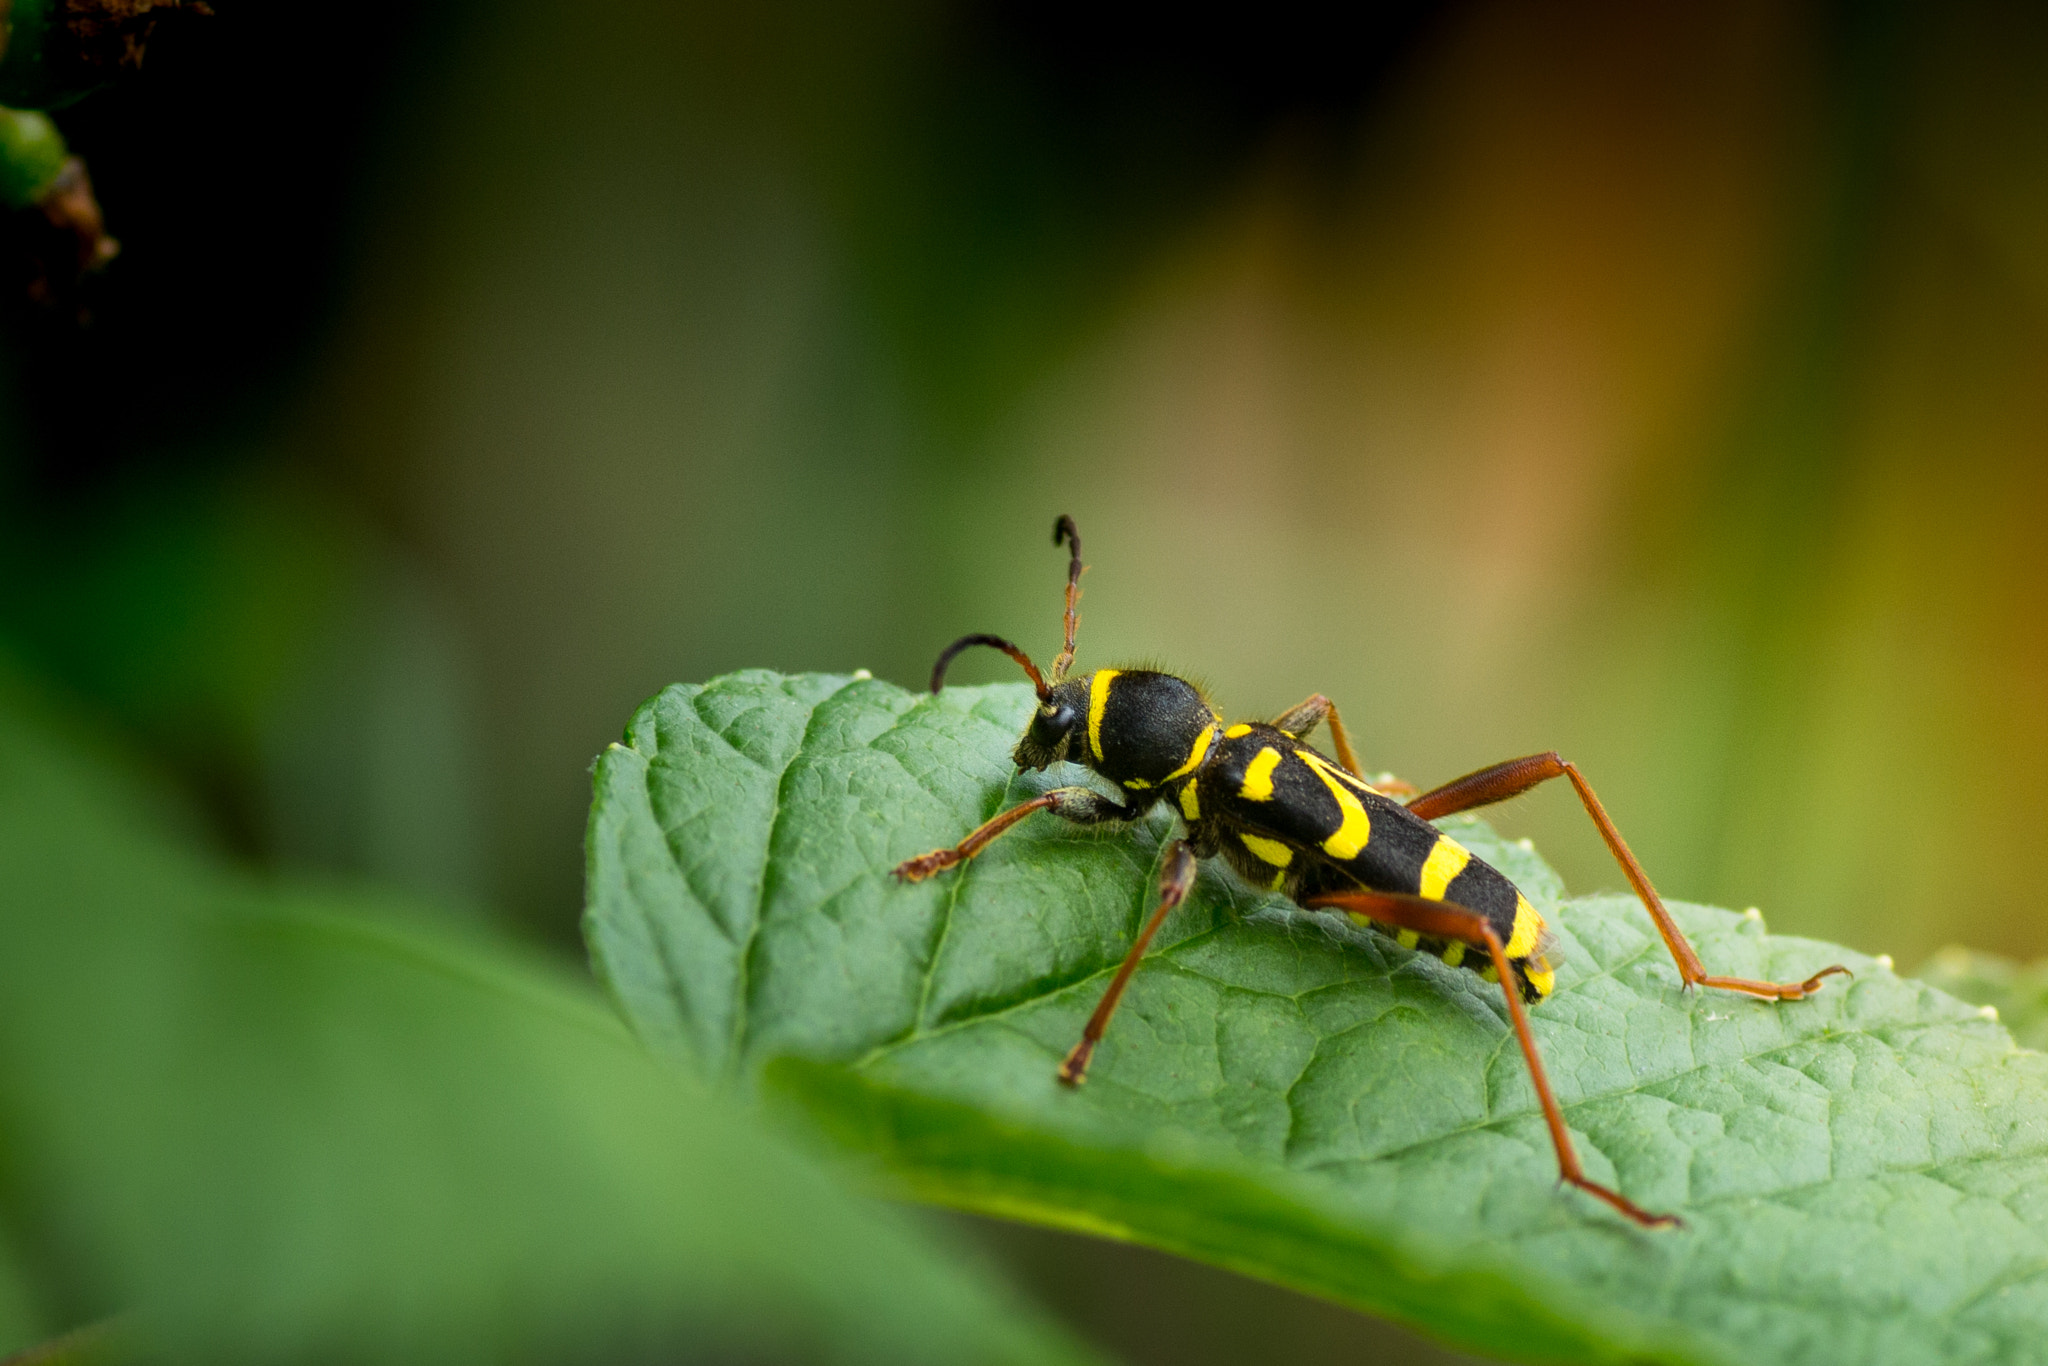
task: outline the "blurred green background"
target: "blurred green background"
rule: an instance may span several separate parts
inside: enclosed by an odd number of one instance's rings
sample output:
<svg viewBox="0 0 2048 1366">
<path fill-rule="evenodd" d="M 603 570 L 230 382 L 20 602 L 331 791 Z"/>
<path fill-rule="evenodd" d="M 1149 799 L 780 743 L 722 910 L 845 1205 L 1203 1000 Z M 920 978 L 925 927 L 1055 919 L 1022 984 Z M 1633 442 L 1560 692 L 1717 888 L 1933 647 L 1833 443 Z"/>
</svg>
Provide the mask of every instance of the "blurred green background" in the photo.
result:
<svg viewBox="0 0 2048 1366">
<path fill-rule="evenodd" d="M 2048 572 L 2048 16 L 2029 5 L 1382 4 L 1339 20 L 992 3 L 727 7 L 628 0 L 597 10 L 556 0 L 386 6 L 374 27 L 335 9 L 217 2 L 217 19 L 168 34 L 135 81 L 59 115 L 124 245 L 82 332 L 15 315 L 0 368 L 0 647 L 190 797 L 207 840 L 246 864 L 378 885 L 574 955 L 589 760 L 660 685 L 746 666 L 872 671 L 914 687 L 942 643 L 976 629 L 1054 650 L 1061 565 L 1046 532 L 1071 511 L 1088 547 L 1081 666 L 1148 659 L 1200 676 L 1233 714 L 1271 714 L 1316 689 L 1338 700 L 1368 762 L 1424 783 L 1551 746 L 1580 762 L 1662 889 L 1913 964 L 1951 940 L 2029 958 L 2048 948 Z M 1133 1359 L 1220 1359 L 1231 1334 L 1125 1336 L 1129 1314 L 1088 1291 L 1106 1277 L 1220 1303 L 1209 1273 L 1039 1235 L 989 1235 L 1078 1321 Z M 1621 883 L 1570 797 L 1548 792 L 1502 812 L 1584 891 Z M 1296 1356 L 1371 1346 L 1345 1318 L 1274 1295 L 1232 1322 L 1316 1322 Z M 961 661 L 961 682 L 1004 676 L 995 656 Z"/>
</svg>

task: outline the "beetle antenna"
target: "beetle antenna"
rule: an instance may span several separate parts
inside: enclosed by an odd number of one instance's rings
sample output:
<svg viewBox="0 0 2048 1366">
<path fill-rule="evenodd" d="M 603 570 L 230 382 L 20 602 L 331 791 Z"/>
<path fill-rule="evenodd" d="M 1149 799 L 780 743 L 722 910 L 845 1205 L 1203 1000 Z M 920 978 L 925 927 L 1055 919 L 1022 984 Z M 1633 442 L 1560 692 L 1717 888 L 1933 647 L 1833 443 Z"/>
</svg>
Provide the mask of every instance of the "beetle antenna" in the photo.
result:
<svg viewBox="0 0 2048 1366">
<path fill-rule="evenodd" d="M 1084 569 L 1080 540 L 1075 522 L 1069 515 L 1060 515 L 1053 529 L 1054 546 L 1065 544 L 1070 547 L 1071 553 L 1065 597 L 1063 649 L 1053 662 L 1052 676 L 1054 685 L 1064 681 L 1074 659 L 1078 620 L 1079 582 Z"/>
<path fill-rule="evenodd" d="M 941 689 L 946 671 L 952 659 L 965 650 L 975 646 L 989 646 L 1000 650 L 1007 654 L 1022 667 L 1030 678 L 1040 700 L 1046 701 L 1050 691 L 1038 668 L 1021 648 L 1001 637 L 989 634 L 972 634 L 955 641 L 942 652 L 934 666 L 930 681 L 930 691 L 936 695 Z"/>
</svg>

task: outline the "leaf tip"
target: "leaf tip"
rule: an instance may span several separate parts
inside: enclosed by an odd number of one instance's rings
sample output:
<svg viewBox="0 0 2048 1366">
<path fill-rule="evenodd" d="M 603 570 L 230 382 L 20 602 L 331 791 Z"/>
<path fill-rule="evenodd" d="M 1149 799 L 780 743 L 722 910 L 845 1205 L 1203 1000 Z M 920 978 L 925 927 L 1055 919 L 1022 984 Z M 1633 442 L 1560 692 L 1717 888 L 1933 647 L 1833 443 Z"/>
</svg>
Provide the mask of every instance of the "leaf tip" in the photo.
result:
<svg viewBox="0 0 2048 1366">
<path fill-rule="evenodd" d="M 1979 1016 L 1987 1020 L 1994 1021 L 1999 1020 L 1999 1012 L 1997 1006 L 1990 1004 L 1986 1004 L 1979 1007 L 1977 1012 Z"/>
</svg>

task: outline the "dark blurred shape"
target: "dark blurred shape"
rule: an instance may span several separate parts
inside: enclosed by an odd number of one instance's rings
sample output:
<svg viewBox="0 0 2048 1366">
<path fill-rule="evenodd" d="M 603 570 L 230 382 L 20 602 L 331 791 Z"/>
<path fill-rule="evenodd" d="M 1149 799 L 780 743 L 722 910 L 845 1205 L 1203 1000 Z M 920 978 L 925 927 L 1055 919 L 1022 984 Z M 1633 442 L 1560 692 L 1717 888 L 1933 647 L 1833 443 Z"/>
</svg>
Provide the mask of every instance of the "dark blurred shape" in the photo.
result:
<svg viewBox="0 0 2048 1366">
<path fill-rule="evenodd" d="M 172 16 L 197 17 L 212 13 L 201 0 L 12 0 L 6 19 L 5 51 L 0 53 L 0 102 L 13 107 L 44 109 L 64 106 L 141 67 L 146 49 L 161 23 Z"/>
<path fill-rule="evenodd" d="M 81 324 L 88 314 L 79 301 L 79 287 L 86 277 L 104 268 L 118 252 L 118 245 L 108 234 L 83 160 L 71 154 L 60 132 L 44 112 L 0 107 L 0 267 L 21 277 L 18 288 L 0 287 L 0 300 L 24 300 L 46 314 L 59 314 Z"/>
<path fill-rule="evenodd" d="M 1275 123 L 1313 116 L 1340 135 L 1433 20 L 1449 7 L 1440 0 L 1403 0 L 1342 6 L 1287 4 L 1207 11 L 1155 4 L 1029 3 L 1025 0 L 993 0 L 966 10 L 970 64 L 1011 64 L 1030 72 L 1077 126 L 1110 132 L 1116 118 L 1147 102 L 1162 101 L 1214 111 L 1242 137 L 1254 137 Z"/>
<path fill-rule="evenodd" d="M 5 290 L 5 298 L 22 300 L 39 313 L 75 326 L 84 326 L 91 318 L 82 293 L 89 278 L 109 265 L 119 253 L 119 243 L 108 234 L 83 159 L 71 157 L 53 183 L 34 204 L 0 216 L 0 259 L 16 282 Z"/>
<path fill-rule="evenodd" d="M 147 65 L 117 85 L 63 112 L 59 120 L 74 149 L 90 163 L 101 203 L 126 244 L 123 259 L 95 295 L 94 326 L 76 337 L 51 336 L 33 320 L 14 322 L 10 346 L 21 374 L 16 398 L 17 451 L 32 496 L 62 508 L 65 494 L 87 495 L 114 473 L 144 465 L 210 465 L 233 457 L 227 436 L 267 410 L 279 384 L 292 377 L 341 292 L 361 163 L 418 11 L 405 3 L 382 8 L 377 23 L 337 23 L 326 7 L 223 0 L 213 21 L 166 24 L 150 46 Z"/>
</svg>

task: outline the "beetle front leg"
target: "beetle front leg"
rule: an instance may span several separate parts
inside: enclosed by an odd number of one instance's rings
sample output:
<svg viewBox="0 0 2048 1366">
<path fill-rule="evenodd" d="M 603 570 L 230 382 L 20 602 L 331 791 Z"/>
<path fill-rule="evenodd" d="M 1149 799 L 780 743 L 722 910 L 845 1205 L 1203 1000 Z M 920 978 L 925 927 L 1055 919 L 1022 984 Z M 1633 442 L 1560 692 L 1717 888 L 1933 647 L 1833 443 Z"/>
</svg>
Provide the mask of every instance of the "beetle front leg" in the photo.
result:
<svg viewBox="0 0 2048 1366">
<path fill-rule="evenodd" d="M 1054 789 L 1001 813 L 972 832 L 958 844 L 906 860 L 892 871 L 900 881 L 915 882 L 970 860 L 995 839 L 1036 811 L 1050 809 L 1062 818 L 1078 824 L 1094 824 L 1132 820 L 1139 813 L 1085 786 Z"/>
</svg>

